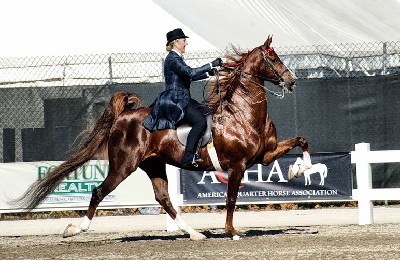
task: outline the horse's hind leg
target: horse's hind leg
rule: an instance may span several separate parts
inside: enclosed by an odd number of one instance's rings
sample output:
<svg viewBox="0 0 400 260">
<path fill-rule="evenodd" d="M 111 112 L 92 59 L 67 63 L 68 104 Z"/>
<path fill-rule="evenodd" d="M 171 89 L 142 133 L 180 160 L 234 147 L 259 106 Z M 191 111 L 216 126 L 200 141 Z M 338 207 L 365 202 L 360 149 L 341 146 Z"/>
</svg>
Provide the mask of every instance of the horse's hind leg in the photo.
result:
<svg viewBox="0 0 400 260">
<path fill-rule="evenodd" d="M 92 195 L 88 210 L 87 210 L 86 214 L 83 218 L 81 223 L 79 227 L 77 227 L 71 224 L 68 225 L 63 234 L 64 238 L 76 235 L 82 232 L 87 231 L 90 225 L 92 219 L 98 206 L 102 200 L 120 184 L 124 180 L 135 170 L 128 167 L 122 172 L 118 171 L 110 165 L 110 170 L 105 180 L 97 187 L 92 191 Z"/>
<path fill-rule="evenodd" d="M 168 183 L 166 171 L 166 165 L 158 160 L 154 158 L 150 158 L 140 163 L 139 167 L 147 173 L 152 183 L 156 201 L 160 203 L 160 204 L 174 221 L 181 230 L 189 234 L 191 240 L 202 240 L 206 238 L 204 235 L 196 231 L 187 224 L 176 211 L 173 206 L 170 199 L 168 192 Z"/>
<path fill-rule="evenodd" d="M 319 183 L 320 186 L 324 186 L 324 179 L 325 179 L 324 175 L 323 170 L 319 172 L 320 174 L 320 185 Z"/>
</svg>

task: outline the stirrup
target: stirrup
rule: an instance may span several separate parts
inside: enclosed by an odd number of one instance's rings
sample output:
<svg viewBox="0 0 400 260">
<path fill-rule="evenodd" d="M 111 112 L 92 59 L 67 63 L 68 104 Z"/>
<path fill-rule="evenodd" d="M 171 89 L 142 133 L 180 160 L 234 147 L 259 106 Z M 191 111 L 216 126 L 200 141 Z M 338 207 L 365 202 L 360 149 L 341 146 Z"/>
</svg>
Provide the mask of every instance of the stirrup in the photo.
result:
<svg viewBox="0 0 400 260">
<path fill-rule="evenodd" d="M 197 163 L 202 163 L 203 161 L 203 159 L 197 154 L 199 153 L 196 153 L 193 158 L 193 161 Z"/>
<path fill-rule="evenodd" d="M 200 163 L 204 161 L 200 158 L 199 158 L 197 154 L 195 154 L 192 159 L 193 160 L 187 161 L 188 162 L 182 164 L 182 167 L 185 168 L 195 167 L 195 168 L 199 167 L 198 163 Z"/>
<path fill-rule="evenodd" d="M 190 160 L 192 161 L 187 161 L 187 162 L 182 164 L 181 167 L 184 168 L 189 168 L 193 167 L 197 168 L 198 167 L 198 163 L 194 160 Z"/>
<path fill-rule="evenodd" d="M 197 152 L 193 157 L 193 158 L 191 162 L 192 166 L 197 168 L 199 166 L 198 163 L 202 163 L 204 161 L 198 156 Z"/>
</svg>

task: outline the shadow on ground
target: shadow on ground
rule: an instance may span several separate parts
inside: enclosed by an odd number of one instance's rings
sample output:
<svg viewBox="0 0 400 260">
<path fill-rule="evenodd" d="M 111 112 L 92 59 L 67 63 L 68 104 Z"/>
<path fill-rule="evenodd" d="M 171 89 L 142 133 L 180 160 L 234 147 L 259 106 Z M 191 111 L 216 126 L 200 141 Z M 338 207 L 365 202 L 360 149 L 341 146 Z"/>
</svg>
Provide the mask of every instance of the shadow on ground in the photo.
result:
<svg viewBox="0 0 400 260">
<path fill-rule="evenodd" d="M 244 238 L 248 237 L 269 236 L 289 234 L 293 235 L 294 234 L 318 234 L 318 231 L 310 231 L 309 227 L 297 227 L 295 228 L 278 229 L 270 230 L 255 229 L 244 231 Z M 175 240 L 190 239 L 190 236 L 187 234 L 181 234 L 175 235 L 154 235 L 138 236 L 118 238 L 114 240 L 121 242 L 149 241 L 150 240 Z M 231 239 L 231 236 L 226 234 L 220 229 L 211 229 L 209 230 L 205 230 L 200 232 L 203 234 L 209 239 Z"/>
</svg>

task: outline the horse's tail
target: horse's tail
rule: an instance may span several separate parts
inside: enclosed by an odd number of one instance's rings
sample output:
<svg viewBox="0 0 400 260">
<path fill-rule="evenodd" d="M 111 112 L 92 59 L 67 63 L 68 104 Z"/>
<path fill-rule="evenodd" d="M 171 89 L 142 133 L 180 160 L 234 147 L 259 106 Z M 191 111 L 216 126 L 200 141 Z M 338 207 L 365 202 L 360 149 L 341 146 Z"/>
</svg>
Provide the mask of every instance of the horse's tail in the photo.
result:
<svg viewBox="0 0 400 260">
<path fill-rule="evenodd" d="M 80 167 L 96 155 L 106 151 L 107 149 L 107 142 L 111 128 L 120 113 L 127 109 L 134 109 L 141 106 L 141 100 L 139 96 L 135 94 L 129 94 L 125 92 L 117 92 L 112 97 L 109 103 L 91 131 L 87 130 L 82 133 L 82 140 L 72 155 L 67 160 L 47 174 L 43 179 L 38 180 L 31 185 L 20 198 L 9 201 L 9 204 L 16 205 L 29 211 L 30 211 L 37 207 L 57 186 L 65 178 L 72 172 Z"/>
</svg>

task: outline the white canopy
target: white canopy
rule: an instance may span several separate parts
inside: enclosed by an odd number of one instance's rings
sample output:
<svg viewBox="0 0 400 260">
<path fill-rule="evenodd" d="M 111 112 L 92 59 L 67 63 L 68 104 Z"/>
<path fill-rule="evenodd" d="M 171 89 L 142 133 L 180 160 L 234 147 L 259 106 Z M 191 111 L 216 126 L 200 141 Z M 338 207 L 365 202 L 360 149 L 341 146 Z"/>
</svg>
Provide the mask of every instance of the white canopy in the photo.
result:
<svg viewBox="0 0 400 260">
<path fill-rule="evenodd" d="M 244 48 L 249 48 L 260 45 L 271 33 L 274 37 L 273 46 L 318 45 L 322 44 L 389 41 L 400 41 L 400 0 L 387 0 L 383 1 L 369 0 L 209 0 L 205 1 L 193 0 L 37 0 L 0 0 L 0 57 L 19 56 L 66 55 L 108 53 L 165 52 L 166 32 L 180 26 L 189 37 L 188 51 L 224 49 L 231 43 Z"/>
<path fill-rule="evenodd" d="M 248 48 L 260 45 L 270 33 L 274 35 L 273 46 L 281 46 L 319 45 L 323 44 L 395 41 L 400 40 L 400 0 L 386 0 L 382 1 L 370 0 L 216 0 L 210 1 L 166 0 L 153 0 L 170 14 L 212 44 L 219 48 L 225 48 L 230 43 Z"/>
</svg>

